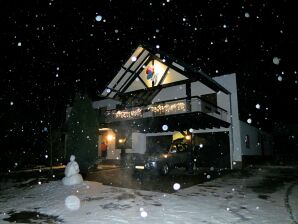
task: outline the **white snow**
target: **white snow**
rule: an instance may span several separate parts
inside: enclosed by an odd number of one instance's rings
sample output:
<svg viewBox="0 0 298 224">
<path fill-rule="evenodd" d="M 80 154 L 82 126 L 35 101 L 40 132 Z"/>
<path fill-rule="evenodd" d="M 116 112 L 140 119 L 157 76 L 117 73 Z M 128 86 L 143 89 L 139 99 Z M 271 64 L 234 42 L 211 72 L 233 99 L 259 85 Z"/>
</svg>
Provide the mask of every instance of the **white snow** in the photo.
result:
<svg viewBox="0 0 298 224">
<path fill-rule="evenodd" d="M 83 182 L 83 178 L 82 177 L 79 173 L 79 166 L 77 162 L 75 161 L 75 157 L 76 156 L 72 155 L 70 157 L 70 162 L 68 162 L 67 166 L 66 166 L 64 174 L 65 174 L 65 176 L 62 180 L 63 184 L 66 185 L 75 185 L 80 184 Z"/>
<path fill-rule="evenodd" d="M 264 223 L 277 224 L 296 223 L 298 219 L 298 185 L 297 178 L 290 181 L 273 190 L 268 185 L 269 191 L 265 193 L 259 192 L 259 185 L 263 183 L 265 176 L 275 178 L 283 168 L 268 167 L 260 169 L 253 169 L 251 174 L 244 176 L 232 174 L 184 189 L 179 190 L 172 194 L 137 190 L 102 185 L 101 183 L 85 181 L 80 185 L 64 186 L 59 180 L 28 187 L 19 187 L 1 188 L 0 199 L 0 223 L 10 223 L 3 220 L 10 217 L 9 212 L 13 210 L 17 212 L 24 211 L 34 211 L 47 215 L 56 216 L 65 223 L 137 223 L 211 223 L 215 224 L 236 223 Z"/>
</svg>

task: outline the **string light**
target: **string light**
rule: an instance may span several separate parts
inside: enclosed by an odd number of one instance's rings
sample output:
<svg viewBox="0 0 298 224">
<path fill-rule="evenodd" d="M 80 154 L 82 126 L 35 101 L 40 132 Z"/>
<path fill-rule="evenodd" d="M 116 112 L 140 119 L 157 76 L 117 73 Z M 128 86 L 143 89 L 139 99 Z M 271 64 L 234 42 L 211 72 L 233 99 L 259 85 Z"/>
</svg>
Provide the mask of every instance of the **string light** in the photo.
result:
<svg viewBox="0 0 298 224">
<path fill-rule="evenodd" d="M 120 119 L 124 118 L 126 119 L 130 118 L 141 117 L 142 113 L 142 109 L 138 108 L 137 109 L 130 111 L 117 111 L 114 116 L 116 117 L 114 118 L 122 118 Z"/>
<path fill-rule="evenodd" d="M 129 111 L 128 110 L 124 110 L 108 113 L 108 115 L 112 115 L 114 118 L 119 119 L 131 119 L 139 117 L 142 117 L 143 111 L 150 111 L 157 114 L 169 113 L 173 112 L 182 111 L 186 111 L 186 104 L 183 102 L 180 102 L 176 103 L 172 103 L 161 105 L 162 104 L 157 105 L 153 105 L 149 106 L 143 110 L 144 109 L 139 108 Z"/>
<path fill-rule="evenodd" d="M 180 102 L 178 103 L 167 104 L 163 105 L 151 106 L 148 107 L 149 110 L 155 113 L 163 113 L 167 112 L 167 113 L 179 111 L 184 111 L 186 110 L 186 106 L 184 102 Z"/>
</svg>

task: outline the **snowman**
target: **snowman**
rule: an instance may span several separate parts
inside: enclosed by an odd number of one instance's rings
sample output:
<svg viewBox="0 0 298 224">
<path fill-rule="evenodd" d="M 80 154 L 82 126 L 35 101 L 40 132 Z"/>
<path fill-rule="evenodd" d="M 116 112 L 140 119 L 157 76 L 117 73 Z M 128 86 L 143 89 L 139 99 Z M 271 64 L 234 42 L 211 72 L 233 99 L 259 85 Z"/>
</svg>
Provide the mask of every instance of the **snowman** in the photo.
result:
<svg viewBox="0 0 298 224">
<path fill-rule="evenodd" d="M 83 183 L 83 179 L 80 173 L 79 175 L 79 171 L 80 172 L 78 163 L 75 160 L 75 156 L 73 155 L 70 156 L 70 161 L 67 165 L 64 172 L 65 176 L 62 180 L 63 184 L 66 185 L 74 185 Z"/>
</svg>

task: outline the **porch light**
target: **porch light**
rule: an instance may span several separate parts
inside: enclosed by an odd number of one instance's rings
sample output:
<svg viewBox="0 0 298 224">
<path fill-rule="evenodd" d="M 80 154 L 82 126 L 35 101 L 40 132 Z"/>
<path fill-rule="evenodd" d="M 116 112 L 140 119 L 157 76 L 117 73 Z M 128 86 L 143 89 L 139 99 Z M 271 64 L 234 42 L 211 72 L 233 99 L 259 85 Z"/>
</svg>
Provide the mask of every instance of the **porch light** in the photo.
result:
<svg viewBox="0 0 298 224">
<path fill-rule="evenodd" d="M 191 141 L 191 135 L 187 135 L 186 134 L 185 139 L 189 141 L 190 139 Z"/>
<path fill-rule="evenodd" d="M 108 141 L 112 141 L 114 137 L 112 136 L 114 135 L 109 134 L 108 136 L 107 134 L 107 139 Z"/>
<path fill-rule="evenodd" d="M 121 144 L 125 143 L 126 139 L 125 138 L 121 138 L 117 141 Z"/>
</svg>

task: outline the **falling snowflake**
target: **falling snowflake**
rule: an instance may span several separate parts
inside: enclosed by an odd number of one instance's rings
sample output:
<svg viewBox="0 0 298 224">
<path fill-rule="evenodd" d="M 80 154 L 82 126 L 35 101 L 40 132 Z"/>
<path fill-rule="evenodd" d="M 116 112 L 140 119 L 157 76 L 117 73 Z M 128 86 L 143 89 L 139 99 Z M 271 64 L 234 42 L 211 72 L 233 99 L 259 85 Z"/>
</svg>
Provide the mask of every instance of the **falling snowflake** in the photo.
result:
<svg viewBox="0 0 298 224">
<path fill-rule="evenodd" d="M 15 103 L 11 101 L 10 104 L 11 106 Z"/>
<path fill-rule="evenodd" d="M 247 121 L 248 124 L 251 124 L 252 123 L 252 119 L 250 118 L 248 118 Z"/>
<path fill-rule="evenodd" d="M 282 76 L 278 76 L 278 81 L 282 82 L 281 81 L 283 80 Z"/>
<path fill-rule="evenodd" d="M 147 213 L 144 209 L 144 208 L 141 207 L 140 209 L 141 215 L 141 217 L 146 218 L 148 214 Z"/>
<path fill-rule="evenodd" d="M 279 65 L 281 59 L 277 57 L 275 57 L 273 58 L 273 62 L 275 65 Z"/>
<path fill-rule="evenodd" d="M 247 11 L 245 14 L 246 19 L 247 18 L 251 17 L 250 16 L 250 15 Z"/>
<path fill-rule="evenodd" d="M 137 57 L 134 56 L 130 59 L 134 62 L 137 60 Z"/>
<path fill-rule="evenodd" d="M 159 49 L 160 47 L 160 45 L 156 45 L 156 48 Z"/>
<path fill-rule="evenodd" d="M 102 20 L 102 16 L 98 15 L 95 17 L 96 22 L 97 20 L 98 22 Z"/>
<path fill-rule="evenodd" d="M 66 208 L 72 211 L 75 211 L 79 209 L 80 207 L 80 200 L 77 196 L 73 195 L 68 196 L 65 200 L 65 204 Z"/>
<path fill-rule="evenodd" d="M 173 189 L 177 191 L 178 190 L 179 190 L 181 186 L 180 185 L 179 183 L 176 183 L 173 185 Z"/>
<path fill-rule="evenodd" d="M 168 130 L 168 126 L 167 125 L 163 125 L 162 128 L 163 131 L 167 131 Z"/>
<path fill-rule="evenodd" d="M 260 104 L 256 104 L 256 108 L 259 109 L 260 109 Z"/>
<path fill-rule="evenodd" d="M 146 211 L 142 211 L 141 213 L 141 217 L 146 218 L 148 215 Z"/>
<path fill-rule="evenodd" d="M 17 46 L 20 46 L 18 47 L 22 46 L 22 43 L 21 42 L 18 42 Z"/>
</svg>

